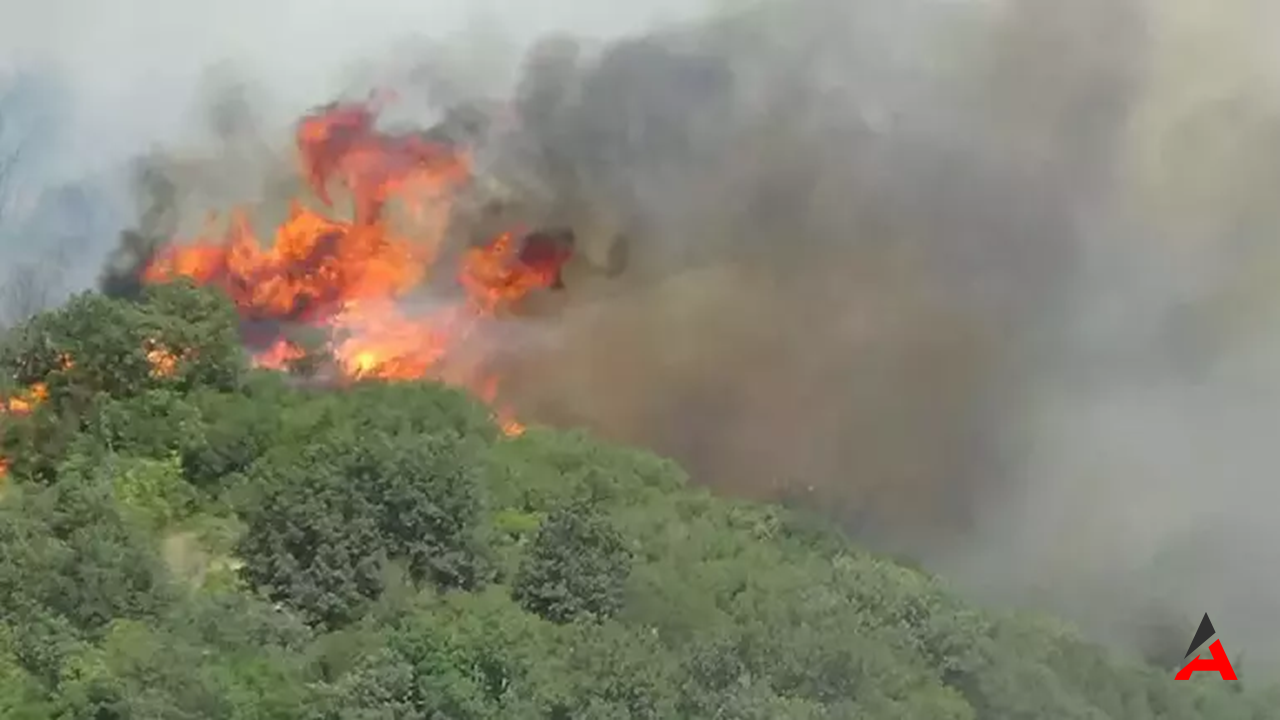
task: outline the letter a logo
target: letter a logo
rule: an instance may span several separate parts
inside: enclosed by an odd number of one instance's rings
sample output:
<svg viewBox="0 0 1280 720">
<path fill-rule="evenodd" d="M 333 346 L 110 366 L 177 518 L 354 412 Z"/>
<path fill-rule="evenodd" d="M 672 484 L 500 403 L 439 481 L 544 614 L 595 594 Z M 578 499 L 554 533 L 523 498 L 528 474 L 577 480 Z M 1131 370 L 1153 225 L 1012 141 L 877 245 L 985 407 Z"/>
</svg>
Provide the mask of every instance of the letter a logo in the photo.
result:
<svg viewBox="0 0 1280 720">
<path fill-rule="evenodd" d="M 1217 672 L 1223 680 L 1238 680 L 1235 672 L 1219 640 L 1215 640 L 1209 647 L 1211 659 L 1203 659 L 1198 655 L 1177 673 L 1175 680 L 1188 680 L 1195 672 Z M 1206 613 L 1203 618 L 1184 657 L 1189 655 L 1217 632 Z"/>
</svg>

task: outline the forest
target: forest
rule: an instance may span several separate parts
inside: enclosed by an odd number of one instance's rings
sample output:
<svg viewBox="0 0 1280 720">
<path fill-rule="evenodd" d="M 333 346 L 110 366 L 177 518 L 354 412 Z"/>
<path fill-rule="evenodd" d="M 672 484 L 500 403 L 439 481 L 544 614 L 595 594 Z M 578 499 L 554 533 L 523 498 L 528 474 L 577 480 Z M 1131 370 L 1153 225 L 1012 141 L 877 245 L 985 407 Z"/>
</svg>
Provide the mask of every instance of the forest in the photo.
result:
<svg viewBox="0 0 1280 720">
<path fill-rule="evenodd" d="M 135 300 L 87 292 L 6 332 L 2 343 L 4 481 L 0 523 L 0 716 L 11 720 L 72 719 L 298 718 L 364 720 L 423 718 L 777 718 L 1229 720 L 1279 717 L 1280 691 L 1250 677 L 1247 663 L 1237 663 L 1238 683 L 1200 674 L 1178 683 L 1173 671 L 1104 650 L 1053 618 L 996 612 L 969 605 L 937 576 L 858 548 L 835 526 L 797 510 L 715 496 L 662 457 L 535 425 L 516 438 L 503 433 L 487 408 L 460 391 L 426 381 L 320 384 L 284 373 L 250 368 L 239 340 L 236 308 L 220 293 L 180 281 L 150 286 Z M 1185 636 L 1168 639 L 1180 656 Z"/>
</svg>

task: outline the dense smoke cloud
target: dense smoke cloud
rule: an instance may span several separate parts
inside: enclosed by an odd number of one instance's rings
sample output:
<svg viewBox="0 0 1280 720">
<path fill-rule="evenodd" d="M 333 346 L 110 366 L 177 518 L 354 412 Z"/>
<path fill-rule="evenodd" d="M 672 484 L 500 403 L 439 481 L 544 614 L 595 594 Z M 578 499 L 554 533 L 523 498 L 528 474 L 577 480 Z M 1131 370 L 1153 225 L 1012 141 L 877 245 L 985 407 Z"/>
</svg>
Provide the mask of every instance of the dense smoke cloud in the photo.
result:
<svg viewBox="0 0 1280 720">
<path fill-rule="evenodd" d="M 650 35 L 578 68 L 571 101 L 551 125 L 580 155 L 576 171 L 601 193 L 588 207 L 621 207 L 643 241 L 633 254 L 655 269 L 637 288 L 567 313 L 559 347 L 535 374 L 544 401 L 594 427 L 677 454 L 704 481 L 730 491 L 798 499 L 836 513 L 868 541 L 916 554 L 980 592 L 1065 611 L 1103 636 L 1153 653 L 1152 633 L 1177 632 L 1207 609 L 1260 661 L 1276 660 L 1278 588 L 1263 569 L 1276 563 L 1266 431 L 1280 415 L 1275 393 L 1275 245 L 1276 60 L 1262 34 L 1264 7 L 1246 2 L 1218 5 L 1021 1 L 994 8 L 935 3 L 805 3 L 775 6 L 681 34 Z"/>
<path fill-rule="evenodd" d="M 1271 269 L 1276 268 L 1277 62 L 1259 28 L 1269 27 L 1261 3 L 1011 0 L 1000 3 L 885 0 L 802 0 L 755 5 L 606 42 L 568 10 L 520 37 L 546 36 L 531 48 L 473 29 L 442 44 L 400 39 L 392 13 L 328 47 L 323 70 L 294 58 L 272 72 L 276 50 L 226 45 L 237 62 L 232 74 L 179 82 L 188 95 L 208 100 L 192 157 L 165 151 L 142 164 L 143 208 L 115 278 L 129 279 L 148 243 L 168 239 L 206 211 L 252 200 L 266 225 L 298 188 L 282 133 L 292 110 L 390 85 L 430 124 L 461 101 L 507 100 L 523 122 L 516 136 L 490 137 L 485 168 L 526 190 L 542 222 L 575 227 L 586 257 L 558 306 L 529 321 L 512 368 L 520 407 L 533 419 L 578 426 L 678 457 L 698 480 L 725 492 L 804 503 L 834 514 L 869 543 L 914 555 L 995 601 L 1024 601 L 1065 611 L 1101 636 L 1147 650 L 1150 617 L 1168 618 L 1173 632 L 1189 634 L 1205 610 L 1235 646 L 1278 657 L 1272 525 L 1268 431 L 1280 417 Z M 184 101 L 120 111 L 119 120 L 169 113 L 170 123 L 134 125 L 164 139 L 190 108 Z M 626 271 L 618 278 L 592 271 L 626 252 Z M 523 58 L 504 74 L 495 57 Z M 313 24 L 327 9 L 307 6 Z"/>
<path fill-rule="evenodd" d="M 571 87 L 550 92 L 552 65 L 536 63 L 525 81 L 546 96 L 570 96 L 540 129 L 563 165 L 560 198 L 591 190 L 582 207 L 608 209 L 638 230 L 636 288 L 567 317 L 563 349 L 539 375 L 549 403 L 592 406 L 583 419 L 675 452 L 711 483 L 765 494 L 811 492 L 850 518 L 857 532 L 918 550 L 968 530 L 977 507 L 1001 492 L 1007 473 L 998 428 L 1023 399 L 1079 270 L 1083 215 L 1104 212 L 1114 155 L 1144 50 L 1140 19 L 1123 4 L 1021 3 L 1002 16 L 936 5 L 814 2 L 746 13 L 690 32 L 656 35 L 612 46 L 596 61 L 556 70 Z M 1106 36 L 1115 57 L 1097 59 L 1085 49 Z"/>
</svg>

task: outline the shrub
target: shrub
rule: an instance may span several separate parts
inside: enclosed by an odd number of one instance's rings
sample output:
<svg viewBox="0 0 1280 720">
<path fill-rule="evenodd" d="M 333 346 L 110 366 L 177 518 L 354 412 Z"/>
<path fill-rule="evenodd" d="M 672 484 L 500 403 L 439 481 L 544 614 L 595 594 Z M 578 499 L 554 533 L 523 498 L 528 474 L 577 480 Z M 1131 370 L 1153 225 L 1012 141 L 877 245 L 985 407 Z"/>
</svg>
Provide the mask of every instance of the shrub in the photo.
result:
<svg viewBox="0 0 1280 720">
<path fill-rule="evenodd" d="M 626 582 L 630 573 L 631 555 L 620 533 L 590 504 L 580 502 L 562 507 L 551 514 L 541 527 L 518 571 L 512 595 L 525 609 L 553 622 L 562 623 L 581 618 L 610 618 L 622 607 Z"/>
</svg>

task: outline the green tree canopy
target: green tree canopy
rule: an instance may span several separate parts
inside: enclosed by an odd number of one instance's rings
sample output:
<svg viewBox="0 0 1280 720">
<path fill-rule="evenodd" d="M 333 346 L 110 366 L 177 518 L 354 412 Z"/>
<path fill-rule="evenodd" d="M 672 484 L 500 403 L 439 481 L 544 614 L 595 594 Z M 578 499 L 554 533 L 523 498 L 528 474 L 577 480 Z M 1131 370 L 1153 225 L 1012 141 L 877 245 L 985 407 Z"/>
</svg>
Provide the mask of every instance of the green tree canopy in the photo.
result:
<svg viewBox="0 0 1280 720">
<path fill-rule="evenodd" d="M 1260 720 L 1280 716 L 1280 693 L 1246 669 L 1237 684 L 1206 677 L 1175 683 L 1172 671 L 1112 653 L 1049 619 L 987 611 L 967 603 L 937 577 L 861 550 L 832 525 L 784 508 L 719 498 L 689 484 L 678 466 L 649 454 L 535 426 L 521 438 L 504 438 L 483 407 L 459 392 L 429 383 L 367 383 L 328 389 L 245 368 L 227 306 L 215 296 L 179 283 L 124 300 L 86 294 L 13 330 L 0 353 L 11 392 L 45 382 L 49 397 L 30 412 L 0 415 L 9 471 L 0 501 L 0 714 L 7 718 L 306 718 L 317 720 L 440 718 L 886 718 L 915 719 Z M 162 342 L 175 360 L 163 373 L 147 353 L 150 342 Z"/>
</svg>

